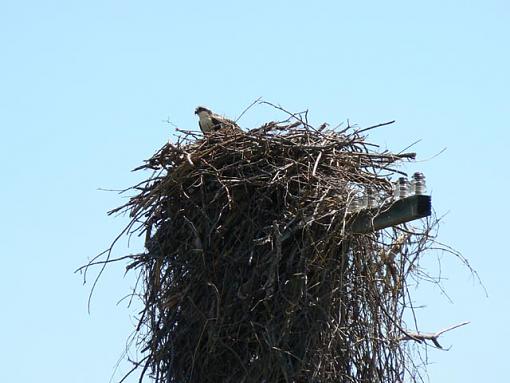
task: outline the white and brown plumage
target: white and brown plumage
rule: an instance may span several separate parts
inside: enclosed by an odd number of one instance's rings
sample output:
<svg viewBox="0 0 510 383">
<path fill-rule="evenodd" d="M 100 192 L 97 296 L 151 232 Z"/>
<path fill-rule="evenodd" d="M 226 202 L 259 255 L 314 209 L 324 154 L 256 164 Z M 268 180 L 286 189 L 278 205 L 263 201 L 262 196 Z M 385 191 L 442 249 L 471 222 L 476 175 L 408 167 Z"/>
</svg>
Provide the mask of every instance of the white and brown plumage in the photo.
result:
<svg viewBox="0 0 510 383">
<path fill-rule="evenodd" d="M 236 130 L 240 130 L 239 126 L 235 122 L 231 120 L 214 113 L 210 110 L 204 107 L 200 106 L 195 109 L 195 114 L 197 114 L 199 118 L 199 126 L 202 132 L 206 133 L 224 128 L 232 128 Z"/>
</svg>

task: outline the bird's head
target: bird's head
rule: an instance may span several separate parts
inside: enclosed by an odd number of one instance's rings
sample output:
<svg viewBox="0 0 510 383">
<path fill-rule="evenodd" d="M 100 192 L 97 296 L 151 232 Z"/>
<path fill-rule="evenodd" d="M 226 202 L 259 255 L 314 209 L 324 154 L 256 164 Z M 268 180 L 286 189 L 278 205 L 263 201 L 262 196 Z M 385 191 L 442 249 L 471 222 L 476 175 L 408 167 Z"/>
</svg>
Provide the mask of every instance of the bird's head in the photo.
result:
<svg viewBox="0 0 510 383">
<path fill-rule="evenodd" d="M 195 114 L 199 115 L 203 113 L 201 112 L 205 112 L 207 114 L 212 114 L 211 110 L 208 109 L 202 106 L 198 106 L 195 110 Z"/>
</svg>

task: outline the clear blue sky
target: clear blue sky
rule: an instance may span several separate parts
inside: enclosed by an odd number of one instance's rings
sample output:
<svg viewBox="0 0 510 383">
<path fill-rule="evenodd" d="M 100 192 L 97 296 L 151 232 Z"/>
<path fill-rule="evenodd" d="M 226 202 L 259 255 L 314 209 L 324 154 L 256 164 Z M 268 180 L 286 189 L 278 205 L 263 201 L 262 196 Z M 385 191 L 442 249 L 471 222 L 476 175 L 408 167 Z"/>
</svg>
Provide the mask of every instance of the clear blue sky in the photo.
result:
<svg viewBox="0 0 510 383">
<path fill-rule="evenodd" d="M 106 247 L 128 219 L 107 217 L 104 212 L 124 202 L 123 197 L 96 189 L 128 187 L 143 176 L 129 172 L 174 134 L 166 119 L 183 128 L 197 127 L 193 109 L 200 103 L 234 118 L 258 96 L 294 111 L 310 109 L 312 121 L 338 123 L 348 119 L 363 126 L 395 119 L 397 124 L 373 133 L 370 139 L 396 151 L 421 138 L 415 149 L 422 161 L 447 148 L 440 157 L 408 167 L 426 172 L 438 215 L 445 215 L 439 238 L 464 253 L 485 283 L 489 298 L 457 261 L 444 256 L 441 271 L 452 303 L 437 289 L 422 285 L 415 298 L 426 307 L 418 312 L 423 331 L 433 331 L 468 319 L 471 324 L 444 335 L 442 341 L 451 351 L 428 351 L 430 382 L 499 382 L 508 378 L 509 307 L 508 206 L 506 195 L 510 189 L 507 161 L 510 112 L 510 7 L 507 1 L 376 1 L 184 2 L 156 1 L 5 1 L 0 2 L 0 160 L 2 165 L 0 199 L 2 203 L 0 283 L 2 346 L 0 353 L 0 382 L 108 382 L 132 327 L 135 310 L 118 303 L 133 283 L 133 277 L 123 277 L 123 264 L 108 269 L 96 291 L 90 316 L 87 312 L 88 288 L 72 270 Z M 240 122 L 247 128 L 277 116 L 265 108 L 256 108 Z M 129 250 L 124 240 L 115 254 L 139 250 L 142 241 L 133 237 Z M 434 265 L 434 253 L 424 263 Z"/>
</svg>

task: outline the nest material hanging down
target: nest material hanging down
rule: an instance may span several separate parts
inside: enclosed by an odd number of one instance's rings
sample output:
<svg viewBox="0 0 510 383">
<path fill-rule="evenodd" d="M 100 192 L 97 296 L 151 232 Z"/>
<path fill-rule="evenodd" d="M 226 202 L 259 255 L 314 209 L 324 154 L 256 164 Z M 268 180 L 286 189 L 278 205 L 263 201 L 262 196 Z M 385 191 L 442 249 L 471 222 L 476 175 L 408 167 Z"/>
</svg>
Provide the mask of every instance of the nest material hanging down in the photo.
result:
<svg viewBox="0 0 510 383">
<path fill-rule="evenodd" d="M 267 382 L 398 382 L 409 376 L 413 381 L 416 371 L 409 360 L 403 318 L 407 308 L 407 280 L 415 274 L 417 258 L 427 245 L 429 225 L 425 223 L 420 229 L 397 227 L 375 233 L 354 235 L 348 230 L 354 214 L 346 209 L 360 190 L 369 186 L 378 193 L 382 208 L 391 204 L 392 187 L 389 179 L 400 161 L 414 159 L 414 154 L 377 153 L 361 132 L 350 128 L 340 132 L 328 130 L 324 125 L 317 130 L 301 120 L 294 123 L 269 123 L 248 132 L 221 130 L 196 139 L 190 132 L 176 144 L 167 143 L 140 168 L 155 171 L 149 179 L 132 188 L 136 193 L 127 204 L 111 212 L 128 211 L 132 218 L 131 229 L 145 234 L 147 252 L 132 257 L 128 270 L 138 270 L 144 283 L 140 290 L 144 307 L 139 319 L 138 344 L 143 356 L 137 364 L 141 372 L 140 380 L 148 374 L 157 382 Z"/>
</svg>

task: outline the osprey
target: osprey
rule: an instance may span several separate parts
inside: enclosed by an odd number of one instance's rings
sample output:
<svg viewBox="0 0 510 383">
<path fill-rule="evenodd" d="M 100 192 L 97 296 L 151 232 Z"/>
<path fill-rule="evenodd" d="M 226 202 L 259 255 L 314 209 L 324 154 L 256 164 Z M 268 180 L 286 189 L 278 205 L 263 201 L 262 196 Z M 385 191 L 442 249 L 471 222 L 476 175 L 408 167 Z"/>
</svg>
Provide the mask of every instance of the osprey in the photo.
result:
<svg viewBox="0 0 510 383">
<path fill-rule="evenodd" d="M 199 126 L 202 132 L 205 133 L 218 130 L 224 128 L 229 128 L 240 129 L 238 125 L 233 121 L 223 117 L 214 113 L 210 110 L 204 107 L 200 106 L 195 109 L 195 114 L 197 114 L 199 118 Z"/>
</svg>

